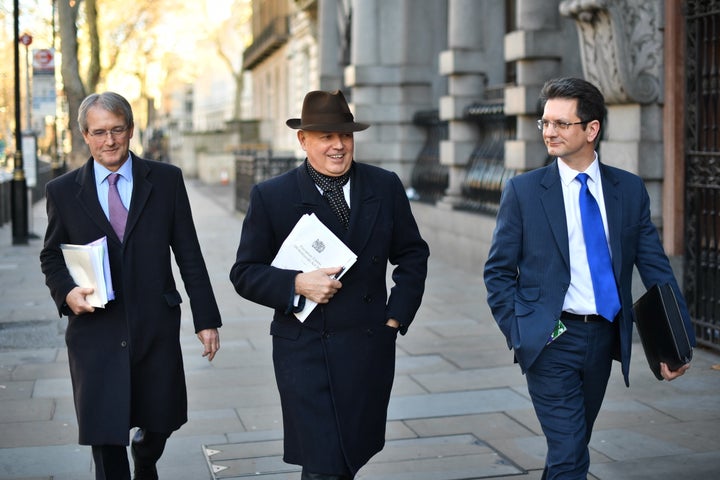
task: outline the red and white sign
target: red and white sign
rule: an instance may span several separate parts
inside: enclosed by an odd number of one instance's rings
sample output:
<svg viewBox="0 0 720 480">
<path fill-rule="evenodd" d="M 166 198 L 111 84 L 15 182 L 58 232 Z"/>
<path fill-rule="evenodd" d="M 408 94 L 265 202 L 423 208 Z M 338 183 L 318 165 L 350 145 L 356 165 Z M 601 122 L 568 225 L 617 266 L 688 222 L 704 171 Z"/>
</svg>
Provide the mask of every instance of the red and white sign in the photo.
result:
<svg viewBox="0 0 720 480">
<path fill-rule="evenodd" d="M 31 35 L 27 33 L 23 33 L 19 38 L 20 43 L 21 43 L 27 47 L 28 46 L 32 43 L 32 37 Z"/>
<path fill-rule="evenodd" d="M 33 65 L 34 73 L 40 72 L 53 71 L 55 67 L 54 60 L 54 53 L 52 49 L 39 49 L 33 51 Z"/>
<path fill-rule="evenodd" d="M 45 117 L 57 115 L 55 68 L 55 54 L 54 49 L 35 49 L 32 53 L 33 62 L 32 89 L 32 112 L 33 122 L 38 122 L 37 128 L 33 127 L 36 132 L 44 132 Z"/>
</svg>

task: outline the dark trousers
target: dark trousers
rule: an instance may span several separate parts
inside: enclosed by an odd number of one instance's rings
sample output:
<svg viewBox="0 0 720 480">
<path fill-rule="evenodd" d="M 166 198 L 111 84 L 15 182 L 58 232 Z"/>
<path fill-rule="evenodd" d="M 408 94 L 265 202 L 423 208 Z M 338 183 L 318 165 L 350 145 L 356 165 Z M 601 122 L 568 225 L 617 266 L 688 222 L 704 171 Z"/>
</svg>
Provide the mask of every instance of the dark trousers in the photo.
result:
<svg viewBox="0 0 720 480">
<path fill-rule="evenodd" d="M 568 330 L 546 347 L 526 374 L 528 389 L 539 421 L 546 438 L 548 451 L 542 480 L 585 480 L 589 469 L 589 452 L 588 447 L 593 427 L 604 397 L 611 369 L 612 360 L 611 353 L 616 331 L 611 322 L 588 322 L 563 320 Z"/>
<path fill-rule="evenodd" d="M 169 433 L 148 432 L 138 428 L 131 442 L 131 450 L 134 466 L 134 480 L 158 480 L 156 465 L 164 450 Z M 96 471 L 96 480 L 130 480 L 130 467 L 126 447 L 115 445 L 92 446 L 92 453 Z"/>
<path fill-rule="evenodd" d="M 95 466 L 96 480 L 130 480 L 130 471 L 126 447 L 115 445 L 103 445 L 95 446 L 92 446 L 92 453 Z"/>
<path fill-rule="evenodd" d="M 300 480 L 352 480 L 352 476 L 347 475 L 329 474 L 312 473 L 307 471 L 303 468 Z"/>
</svg>

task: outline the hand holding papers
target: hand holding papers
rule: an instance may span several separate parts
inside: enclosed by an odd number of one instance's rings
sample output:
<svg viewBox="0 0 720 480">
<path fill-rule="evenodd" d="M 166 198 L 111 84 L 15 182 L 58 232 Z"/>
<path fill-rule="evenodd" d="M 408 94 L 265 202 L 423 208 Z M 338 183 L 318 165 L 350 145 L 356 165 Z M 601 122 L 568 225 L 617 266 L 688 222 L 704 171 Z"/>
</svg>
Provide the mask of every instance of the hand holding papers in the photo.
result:
<svg viewBox="0 0 720 480">
<path fill-rule="evenodd" d="M 107 237 L 103 237 L 86 245 L 62 244 L 61 249 L 70 274 L 77 285 L 84 288 L 93 288 L 94 292 L 86 297 L 87 301 L 94 307 L 103 308 L 109 301 L 114 299 L 114 294 L 110 272 L 109 259 L 107 252 Z"/>
<path fill-rule="evenodd" d="M 334 277 L 338 279 L 342 277 L 357 259 L 356 255 L 338 238 L 313 214 L 307 214 L 302 216 L 282 245 L 271 265 L 280 268 L 309 272 L 317 269 L 341 266 L 342 270 Z M 318 304 L 307 299 L 303 311 L 294 314 L 300 321 L 304 321 Z"/>
</svg>

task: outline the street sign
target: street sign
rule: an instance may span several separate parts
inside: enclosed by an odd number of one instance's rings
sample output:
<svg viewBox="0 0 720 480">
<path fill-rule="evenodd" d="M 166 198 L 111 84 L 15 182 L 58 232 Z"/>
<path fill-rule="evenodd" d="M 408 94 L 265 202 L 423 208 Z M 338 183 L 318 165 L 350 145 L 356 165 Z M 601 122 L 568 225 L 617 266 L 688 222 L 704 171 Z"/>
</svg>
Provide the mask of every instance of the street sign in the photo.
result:
<svg viewBox="0 0 720 480">
<path fill-rule="evenodd" d="M 32 106 L 31 110 L 32 124 L 29 128 L 34 131 L 42 138 L 45 136 L 46 128 L 46 116 L 56 117 L 57 113 L 55 69 L 55 54 L 54 49 L 36 49 L 32 51 Z"/>
<path fill-rule="evenodd" d="M 54 73 L 54 54 L 52 49 L 38 49 L 33 51 L 33 72 L 34 74 L 46 72 Z"/>
<path fill-rule="evenodd" d="M 20 37 L 19 39 L 20 43 L 21 43 L 27 47 L 28 46 L 32 43 L 32 37 L 31 35 L 27 33 L 23 33 Z"/>
</svg>

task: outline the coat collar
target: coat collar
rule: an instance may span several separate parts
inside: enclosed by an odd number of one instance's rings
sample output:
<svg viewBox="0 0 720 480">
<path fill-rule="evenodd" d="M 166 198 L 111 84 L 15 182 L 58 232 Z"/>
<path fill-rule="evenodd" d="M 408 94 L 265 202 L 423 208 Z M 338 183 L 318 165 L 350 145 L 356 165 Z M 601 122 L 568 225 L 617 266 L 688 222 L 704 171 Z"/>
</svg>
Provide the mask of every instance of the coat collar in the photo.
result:
<svg viewBox="0 0 720 480">
<path fill-rule="evenodd" d="M 378 214 L 380 202 L 367 169 L 362 164 L 354 163 L 350 184 L 350 221 L 348 230 L 344 229 L 308 174 L 303 164 L 296 168 L 295 173 L 300 192 L 300 203 L 296 205 L 296 209 L 300 215 L 308 213 L 313 213 L 354 252 L 358 255 L 368 241 Z"/>
<path fill-rule="evenodd" d="M 99 203 L 94 170 L 93 160 L 92 156 L 83 166 L 78 169 L 75 180 L 78 185 L 77 199 L 88 215 L 103 231 L 111 242 L 121 243 Z M 133 167 L 132 171 L 133 179 L 133 187 L 132 198 L 125 233 L 125 245 L 130 236 L 150 195 L 152 184 L 147 178 L 151 170 L 149 163 L 131 152 Z"/>
</svg>

